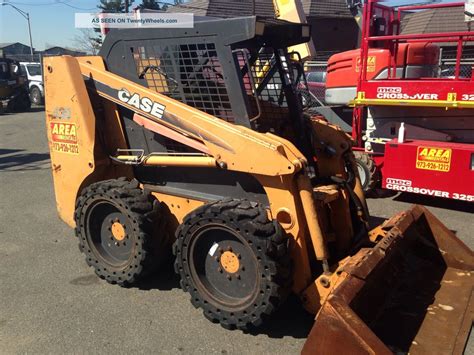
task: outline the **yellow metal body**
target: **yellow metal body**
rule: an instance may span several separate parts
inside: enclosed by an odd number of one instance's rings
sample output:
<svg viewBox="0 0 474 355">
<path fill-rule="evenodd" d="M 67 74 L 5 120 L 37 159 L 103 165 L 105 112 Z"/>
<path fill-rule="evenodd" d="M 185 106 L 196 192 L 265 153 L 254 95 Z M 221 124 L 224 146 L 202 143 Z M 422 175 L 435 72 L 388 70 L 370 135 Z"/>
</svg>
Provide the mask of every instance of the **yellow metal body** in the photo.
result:
<svg viewBox="0 0 474 355">
<path fill-rule="evenodd" d="M 306 17 L 301 1 L 297 0 L 274 0 L 274 5 L 276 18 L 287 21 L 297 23 L 306 23 Z M 311 39 L 309 42 L 296 45 L 288 48 L 288 53 L 293 51 L 298 52 L 303 60 L 306 59 L 313 58 L 316 56 L 316 52 L 313 41 Z"/>
<path fill-rule="evenodd" d="M 139 112 L 145 117 L 205 146 L 209 154 L 205 156 L 170 156 L 152 155 L 143 158 L 143 164 L 165 166 L 209 166 L 252 174 L 262 185 L 270 203 L 268 213 L 270 218 L 278 220 L 291 240 L 289 248 L 294 263 L 293 292 L 300 294 L 309 287 L 314 287 L 313 281 L 315 277 L 310 265 L 312 259 L 326 260 L 329 256 L 325 245 L 330 238 L 344 240 L 352 230 L 350 218 L 346 218 L 348 227 L 329 228 L 329 222 L 324 226 L 320 221 L 328 218 L 340 218 L 348 213 L 348 196 L 343 189 L 335 187 L 338 198 L 331 202 L 331 206 L 315 202 L 310 180 L 301 170 L 307 163 L 305 158 L 290 141 L 269 133 L 263 134 L 244 127 L 231 124 L 111 73 L 105 70 L 101 57 L 75 58 L 64 56 L 47 58 L 44 62 L 46 77 L 46 113 L 57 204 L 60 217 L 70 225 L 74 226 L 73 216 L 76 199 L 83 188 L 93 182 L 121 176 L 134 177 L 129 166 L 113 163 L 109 156 L 118 149 L 128 149 L 115 104 L 135 109 L 115 96 L 98 91 L 92 100 L 97 100 L 105 109 L 100 114 L 94 111 L 92 102 L 86 88 L 85 80 L 91 79 L 108 87 L 126 91 L 148 98 L 165 106 L 167 115 L 171 116 L 179 126 L 145 113 Z M 332 159 L 325 158 L 324 154 L 319 155 L 322 163 L 320 173 L 324 176 L 344 176 L 344 166 L 340 161 L 343 153 L 348 151 L 351 143 L 349 138 L 341 131 L 323 122 L 314 121 L 322 133 L 333 132 L 334 136 L 320 137 L 320 141 L 332 139 L 341 140 L 336 145 L 342 147 Z M 170 224 L 176 226 L 182 221 L 185 215 L 205 202 L 157 192 L 152 194 L 168 207 Z M 74 147 L 73 152 L 65 152 L 58 148 L 57 136 L 50 127 L 56 124 L 75 126 L 75 132 L 72 137 L 59 135 L 60 139 L 70 139 L 68 145 Z M 124 155 L 115 158 L 131 163 L 135 157 Z M 95 127 L 100 127 L 102 132 L 96 132 Z"/>
</svg>

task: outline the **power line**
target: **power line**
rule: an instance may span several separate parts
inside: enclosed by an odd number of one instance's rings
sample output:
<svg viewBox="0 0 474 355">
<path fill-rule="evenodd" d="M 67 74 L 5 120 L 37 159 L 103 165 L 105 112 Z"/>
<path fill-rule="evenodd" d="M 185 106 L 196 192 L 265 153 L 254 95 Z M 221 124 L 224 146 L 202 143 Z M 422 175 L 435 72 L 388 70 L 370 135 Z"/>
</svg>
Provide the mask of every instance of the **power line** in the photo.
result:
<svg viewBox="0 0 474 355">
<path fill-rule="evenodd" d="M 98 10 L 98 8 L 97 7 L 93 8 L 80 8 L 70 4 L 60 1 L 57 2 L 60 4 L 62 4 L 68 6 L 68 7 L 80 10 Z"/>
<path fill-rule="evenodd" d="M 54 2 L 44 3 L 37 3 L 39 2 L 31 3 L 26 3 L 22 2 L 10 1 L 7 0 L 2 2 L 16 5 L 31 6 L 43 6 L 54 5 L 58 3 L 60 1 L 56 0 Z"/>
<path fill-rule="evenodd" d="M 14 5 L 27 6 L 43 6 L 60 5 L 64 5 L 77 10 L 82 10 L 87 11 L 98 10 L 98 7 L 92 8 L 81 8 L 76 6 L 69 3 L 70 0 L 66 2 L 59 0 L 55 0 L 54 2 L 44 3 L 28 3 L 13 1 L 6 1 L 6 3 L 10 3 Z M 159 4 L 177 8 L 185 8 L 193 10 L 207 10 L 207 7 L 199 7 L 187 5 L 182 3 L 174 4 L 169 2 L 163 1 L 155 1 Z"/>
<path fill-rule="evenodd" d="M 26 3 L 13 1 L 13 2 L 10 1 L 6 2 L 14 5 L 27 6 L 44 6 L 59 5 L 63 5 L 79 10 L 97 10 L 97 8 L 81 8 L 70 4 L 69 2 L 70 1 L 66 2 L 59 0 L 55 0 L 54 2 L 44 3 Z"/>
</svg>

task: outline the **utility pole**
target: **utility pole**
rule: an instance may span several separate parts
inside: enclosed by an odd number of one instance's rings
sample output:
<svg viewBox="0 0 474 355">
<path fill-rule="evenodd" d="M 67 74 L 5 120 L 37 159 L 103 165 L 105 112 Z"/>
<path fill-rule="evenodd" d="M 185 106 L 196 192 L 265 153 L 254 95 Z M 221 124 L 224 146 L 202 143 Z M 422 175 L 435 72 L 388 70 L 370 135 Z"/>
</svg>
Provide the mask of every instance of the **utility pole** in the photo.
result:
<svg viewBox="0 0 474 355">
<path fill-rule="evenodd" d="M 2 2 L 1 6 L 5 6 L 7 5 L 12 7 L 26 19 L 28 24 L 28 30 L 29 34 L 30 48 L 31 61 L 34 61 L 33 45 L 32 40 L 31 27 L 30 22 L 30 18 L 29 13 L 24 11 L 9 3 L 3 2 Z"/>
<path fill-rule="evenodd" d="M 125 0 L 125 13 L 128 13 L 129 11 L 129 7 L 130 3 L 129 5 L 129 0 Z"/>
</svg>

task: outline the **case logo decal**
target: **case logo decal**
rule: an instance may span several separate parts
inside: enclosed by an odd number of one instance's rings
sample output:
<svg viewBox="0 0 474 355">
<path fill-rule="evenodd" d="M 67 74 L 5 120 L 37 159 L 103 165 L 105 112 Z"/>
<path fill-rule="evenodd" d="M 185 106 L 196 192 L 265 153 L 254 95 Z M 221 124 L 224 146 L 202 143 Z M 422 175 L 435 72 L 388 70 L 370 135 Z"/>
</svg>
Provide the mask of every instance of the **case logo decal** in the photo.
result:
<svg viewBox="0 0 474 355">
<path fill-rule="evenodd" d="M 149 97 L 142 97 L 137 93 L 131 94 L 127 89 L 122 89 L 118 91 L 118 96 L 119 100 L 138 109 L 150 114 L 160 119 L 162 118 L 165 108 L 165 106 L 156 102 L 152 101 Z"/>
<path fill-rule="evenodd" d="M 418 146 L 417 151 L 416 168 L 419 169 L 437 171 L 445 172 L 449 172 L 451 163 L 452 150 L 450 149 L 430 147 Z"/>
</svg>

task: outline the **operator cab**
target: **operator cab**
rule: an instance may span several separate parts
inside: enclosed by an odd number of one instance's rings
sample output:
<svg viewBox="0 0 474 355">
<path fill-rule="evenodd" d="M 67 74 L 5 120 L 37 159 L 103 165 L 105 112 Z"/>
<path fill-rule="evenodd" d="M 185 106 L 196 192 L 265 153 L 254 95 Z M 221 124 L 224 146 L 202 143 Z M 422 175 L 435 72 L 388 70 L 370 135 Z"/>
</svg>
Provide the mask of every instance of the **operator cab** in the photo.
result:
<svg viewBox="0 0 474 355">
<path fill-rule="evenodd" d="M 206 17 L 196 17 L 194 27 L 190 29 L 121 29 L 109 31 L 100 53 L 106 62 L 108 70 L 218 118 L 262 132 L 270 132 L 287 138 L 302 134 L 302 109 L 299 89 L 304 73 L 296 53 L 287 53 L 287 47 L 310 41 L 310 27 L 305 24 L 290 23 L 286 21 L 249 16 L 229 19 Z M 145 151 L 172 151 L 183 148 L 174 142 L 158 142 L 163 147 L 146 147 Z M 132 146 L 144 143 L 140 136 Z"/>
<path fill-rule="evenodd" d="M 269 132 L 293 141 L 299 150 L 312 162 L 312 156 L 310 132 L 304 123 L 299 86 L 304 75 L 303 68 L 299 62 L 297 53 L 288 53 L 287 47 L 310 41 L 310 26 L 291 22 L 250 16 L 227 19 L 204 17 L 195 17 L 194 28 L 115 29 L 108 32 L 100 53 L 104 60 L 108 71 L 172 98 L 187 106 L 191 106 L 222 120 L 262 132 Z M 169 188 L 193 191 L 200 196 L 218 195 L 222 187 L 225 195 L 246 196 L 253 200 L 262 198 L 262 203 L 267 204 L 265 194 L 260 185 L 253 177 L 247 174 L 209 168 L 168 168 L 134 166 L 134 173 L 139 181 L 165 185 Z M 119 107 L 129 147 L 140 150 L 145 154 L 195 154 L 200 153 L 184 143 L 180 135 L 164 135 L 160 132 L 153 132 L 140 125 L 141 118 L 125 107 Z M 177 119 L 164 110 L 162 119 L 171 123 Z M 220 144 L 217 136 L 215 144 Z"/>
</svg>

